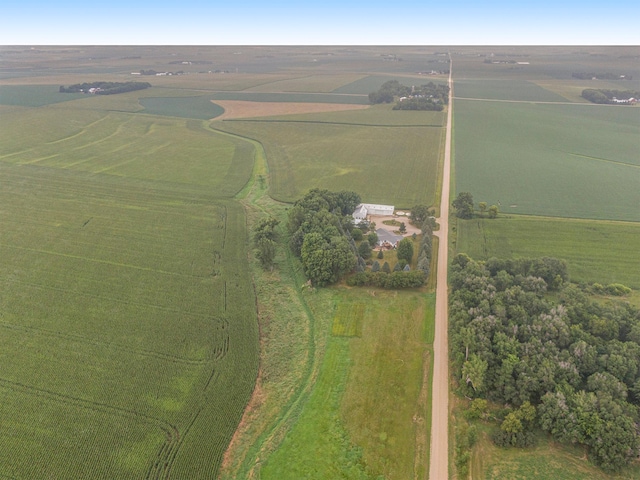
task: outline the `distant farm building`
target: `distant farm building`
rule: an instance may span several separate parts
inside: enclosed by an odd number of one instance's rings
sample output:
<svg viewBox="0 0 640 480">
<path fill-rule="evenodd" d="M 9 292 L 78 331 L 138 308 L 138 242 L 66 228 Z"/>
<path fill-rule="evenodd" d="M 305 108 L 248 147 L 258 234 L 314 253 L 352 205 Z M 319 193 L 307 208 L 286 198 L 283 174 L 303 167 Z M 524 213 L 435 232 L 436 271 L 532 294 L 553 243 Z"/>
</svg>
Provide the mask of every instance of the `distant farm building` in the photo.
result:
<svg viewBox="0 0 640 480">
<path fill-rule="evenodd" d="M 633 98 L 623 99 L 618 99 L 615 97 L 613 97 L 612 100 L 613 103 L 620 104 L 626 104 L 635 105 L 638 101 L 638 100 L 632 97 Z"/>
<path fill-rule="evenodd" d="M 393 205 L 388 205 L 368 204 L 362 203 L 357 206 L 352 215 L 354 220 L 354 223 L 357 224 L 366 219 L 370 215 L 375 215 L 382 216 L 393 215 L 395 209 Z"/>
</svg>

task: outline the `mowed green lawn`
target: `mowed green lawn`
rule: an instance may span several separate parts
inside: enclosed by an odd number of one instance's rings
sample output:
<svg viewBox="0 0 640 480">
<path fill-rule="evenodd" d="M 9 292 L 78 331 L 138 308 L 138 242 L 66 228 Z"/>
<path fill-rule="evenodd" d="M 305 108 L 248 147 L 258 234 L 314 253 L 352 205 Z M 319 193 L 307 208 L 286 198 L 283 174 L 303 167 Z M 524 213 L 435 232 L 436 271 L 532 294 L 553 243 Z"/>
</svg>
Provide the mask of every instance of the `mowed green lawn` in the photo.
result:
<svg viewBox="0 0 640 480">
<path fill-rule="evenodd" d="M 640 136 L 640 108 L 582 105 L 559 105 L 456 100 L 454 110 L 454 136 L 456 192 L 470 191 L 476 200 L 499 205 L 502 212 L 568 217 L 640 221 L 640 145 L 637 140 Z"/>
<path fill-rule="evenodd" d="M 223 456 L 253 389 L 258 365 L 258 333 L 253 292 L 246 257 L 246 221 L 242 207 L 230 198 L 244 186 L 253 165 L 253 146 L 207 130 L 201 122 L 54 107 L 13 111 L 3 116 L 0 131 L 0 348 L 3 366 L 0 381 L 3 414 L 0 441 L 0 476 L 10 478 L 216 478 Z"/>
<path fill-rule="evenodd" d="M 463 252 L 477 259 L 549 256 L 564 259 L 568 262 L 570 276 L 573 281 L 595 282 L 603 284 L 621 283 L 636 289 L 640 289 L 640 223 L 595 221 L 510 215 L 492 220 L 484 219 L 458 220 L 457 225 L 455 250 L 459 253 Z"/>
<path fill-rule="evenodd" d="M 235 121 L 216 124 L 217 128 L 253 138 L 261 142 L 265 149 L 270 168 L 271 194 L 277 200 L 293 202 L 312 188 L 324 188 L 336 191 L 351 190 L 358 192 L 365 201 L 376 203 L 389 203 L 406 209 L 420 203 L 431 205 L 436 201 L 439 158 L 445 129 L 438 127 L 383 127 L 309 122 L 310 116 L 306 115 L 303 122 Z M 354 116 L 348 114 L 344 117 L 337 111 L 330 117 L 338 123 Z M 320 116 L 323 122 L 328 121 L 329 116 Z M 292 121 L 298 116 L 291 116 Z"/>
</svg>

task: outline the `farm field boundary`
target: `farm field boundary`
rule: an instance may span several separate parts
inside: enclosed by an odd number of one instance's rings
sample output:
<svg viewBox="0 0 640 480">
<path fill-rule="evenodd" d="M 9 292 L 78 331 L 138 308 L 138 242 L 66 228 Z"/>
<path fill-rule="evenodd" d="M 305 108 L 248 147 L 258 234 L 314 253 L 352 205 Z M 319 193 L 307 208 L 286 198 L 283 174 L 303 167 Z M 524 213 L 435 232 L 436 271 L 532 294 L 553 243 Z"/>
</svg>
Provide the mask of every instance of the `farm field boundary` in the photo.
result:
<svg viewBox="0 0 640 480">
<path fill-rule="evenodd" d="M 567 260 L 571 279 L 577 281 L 607 283 L 621 283 L 636 289 L 640 289 L 640 274 L 637 267 L 640 263 L 640 223 L 603 221 L 511 215 L 502 215 L 496 219 L 458 220 L 455 241 L 455 249 L 477 259 L 551 256 Z"/>
<path fill-rule="evenodd" d="M 640 221 L 640 212 L 636 207 L 640 202 L 640 169 L 636 168 L 640 163 L 635 140 L 640 134 L 640 110 L 633 108 L 587 108 L 583 105 L 550 105 L 456 100 L 455 139 L 456 191 L 471 191 L 475 200 L 498 205 L 502 212 L 548 216 Z"/>
</svg>

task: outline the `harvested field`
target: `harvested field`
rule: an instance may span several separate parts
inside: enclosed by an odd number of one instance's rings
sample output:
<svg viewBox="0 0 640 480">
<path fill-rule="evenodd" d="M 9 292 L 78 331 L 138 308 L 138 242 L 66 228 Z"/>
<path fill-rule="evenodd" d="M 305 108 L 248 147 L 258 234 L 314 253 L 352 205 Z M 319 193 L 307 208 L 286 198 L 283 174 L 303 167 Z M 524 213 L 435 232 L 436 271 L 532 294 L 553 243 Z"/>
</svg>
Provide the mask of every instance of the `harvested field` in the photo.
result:
<svg viewBox="0 0 640 480">
<path fill-rule="evenodd" d="M 215 120 L 237 118 L 246 118 L 308 113 L 315 113 L 332 112 L 350 110 L 358 110 L 370 108 L 366 105 L 339 104 L 319 103 L 285 102 L 260 102 L 228 100 L 217 100 L 214 102 L 224 108 L 225 112 Z"/>
</svg>

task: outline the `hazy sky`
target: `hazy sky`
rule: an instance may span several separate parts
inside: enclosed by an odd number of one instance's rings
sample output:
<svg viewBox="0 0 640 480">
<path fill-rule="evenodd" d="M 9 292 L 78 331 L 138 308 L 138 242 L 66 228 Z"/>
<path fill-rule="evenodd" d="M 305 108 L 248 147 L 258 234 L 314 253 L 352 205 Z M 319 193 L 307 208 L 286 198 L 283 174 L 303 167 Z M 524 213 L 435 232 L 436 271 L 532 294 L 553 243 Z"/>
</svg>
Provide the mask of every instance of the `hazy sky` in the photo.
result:
<svg viewBox="0 0 640 480">
<path fill-rule="evenodd" d="M 5 0 L 0 7 L 0 45 L 102 44 L 195 45 L 289 45 L 293 44 L 314 45 L 378 44 L 395 45 L 535 44 L 540 45 L 640 45 L 640 0 L 592 1 L 540 0 L 484 1 L 446 0 L 399 1 L 327 0 L 320 2 L 289 0 L 254 1 L 248 0 L 187 0 L 179 1 L 119 0 L 97 1 Z"/>
</svg>

